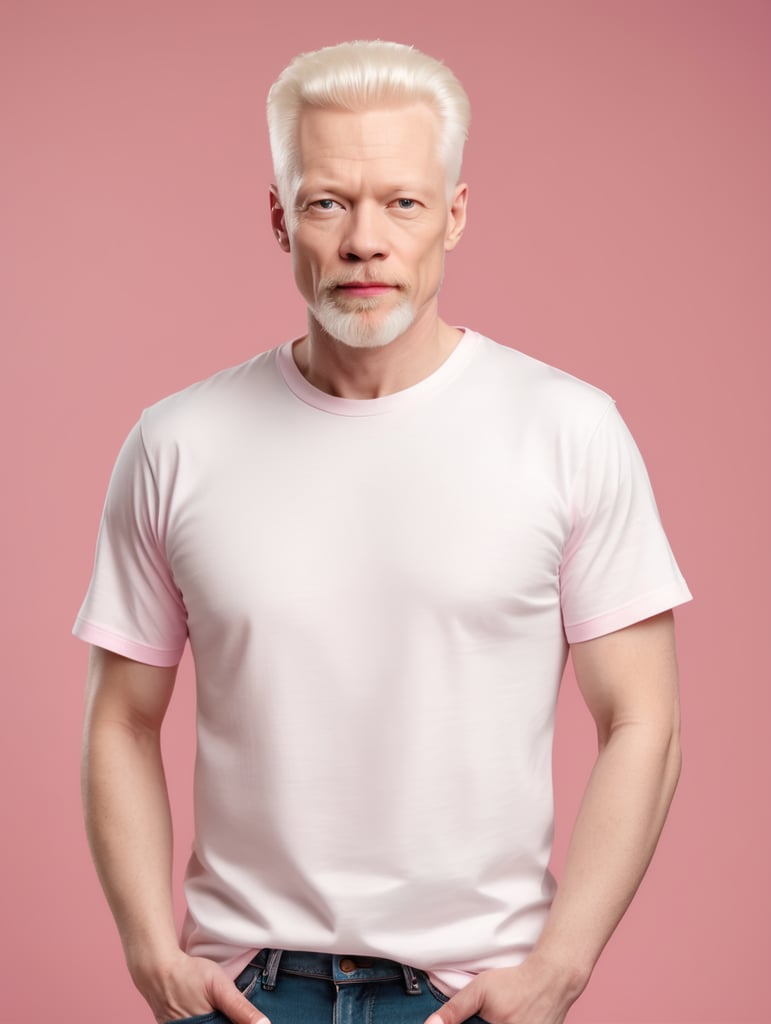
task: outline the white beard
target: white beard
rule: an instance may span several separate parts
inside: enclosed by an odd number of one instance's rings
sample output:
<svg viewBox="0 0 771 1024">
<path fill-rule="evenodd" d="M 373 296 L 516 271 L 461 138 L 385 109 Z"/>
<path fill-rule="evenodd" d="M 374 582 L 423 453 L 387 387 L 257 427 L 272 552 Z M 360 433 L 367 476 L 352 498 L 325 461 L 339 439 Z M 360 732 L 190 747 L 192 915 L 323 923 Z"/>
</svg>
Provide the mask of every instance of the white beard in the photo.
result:
<svg viewBox="0 0 771 1024">
<path fill-rule="evenodd" d="M 411 302 L 405 297 L 388 313 L 378 322 L 373 324 L 368 320 L 367 313 L 376 310 L 380 300 L 376 297 L 359 299 L 357 310 L 342 310 L 332 296 L 327 293 L 317 306 L 311 308 L 310 312 L 327 334 L 346 345 L 357 348 L 369 348 L 382 347 L 389 344 L 405 333 L 415 320 L 416 312 Z"/>
</svg>

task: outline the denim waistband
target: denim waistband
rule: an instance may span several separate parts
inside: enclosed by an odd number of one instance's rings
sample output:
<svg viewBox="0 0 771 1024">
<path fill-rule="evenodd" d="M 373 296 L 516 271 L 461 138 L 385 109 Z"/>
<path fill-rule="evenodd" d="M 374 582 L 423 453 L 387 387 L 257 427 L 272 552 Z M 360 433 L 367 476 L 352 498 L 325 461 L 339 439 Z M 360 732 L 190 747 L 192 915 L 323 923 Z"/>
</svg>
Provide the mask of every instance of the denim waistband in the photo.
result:
<svg viewBox="0 0 771 1024">
<path fill-rule="evenodd" d="M 337 985 L 344 985 L 394 981 L 402 981 L 408 994 L 420 994 L 422 990 L 417 971 L 409 966 L 385 959 L 354 955 L 342 955 L 297 951 L 262 949 L 250 963 L 262 972 L 261 984 L 263 989 L 272 990 L 278 985 L 278 973 L 329 981 Z"/>
</svg>

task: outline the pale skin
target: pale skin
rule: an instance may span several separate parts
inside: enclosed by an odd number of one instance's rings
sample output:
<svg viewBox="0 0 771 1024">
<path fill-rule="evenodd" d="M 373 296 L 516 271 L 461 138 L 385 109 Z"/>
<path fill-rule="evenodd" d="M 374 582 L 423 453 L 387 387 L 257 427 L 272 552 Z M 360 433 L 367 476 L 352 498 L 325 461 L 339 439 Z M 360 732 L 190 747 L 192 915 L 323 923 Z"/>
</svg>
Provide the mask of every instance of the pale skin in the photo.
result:
<svg viewBox="0 0 771 1024">
<path fill-rule="evenodd" d="M 300 129 L 301 184 L 287 212 L 274 188 L 271 192 L 271 221 L 278 244 L 292 256 L 297 285 L 309 307 L 309 333 L 294 346 L 297 365 L 315 387 L 346 398 L 374 398 L 409 387 L 437 369 L 456 345 L 461 333 L 439 320 L 438 299 L 446 253 L 456 246 L 465 225 L 467 188 L 460 184 L 449 191 L 433 142 L 432 112 L 421 106 L 356 113 L 304 111 Z M 573 645 L 571 654 L 579 687 L 597 727 L 599 752 L 573 831 L 564 872 L 543 933 L 529 958 L 520 966 L 484 972 L 428 1020 L 427 1024 L 458 1024 L 477 1013 L 493 1024 L 560 1024 L 587 983 L 597 959 L 637 889 L 658 840 L 679 774 L 679 719 L 673 617 L 666 613 L 603 637 Z M 82 782 L 87 828 L 97 869 L 119 929 L 131 975 L 159 1023 L 219 1009 L 236 1024 L 256 1024 L 268 1020 L 237 991 L 219 965 L 181 952 L 173 920 L 171 888 L 172 827 L 160 749 L 160 730 L 173 689 L 176 670 L 148 666 L 94 647 L 90 661 Z M 389 344 L 355 349 L 328 335 L 314 314 L 323 280 L 377 282 L 374 296 L 334 292 L 339 307 L 376 324 L 407 296 L 415 314 L 410 326 Z"/>
<path fill-rule="evenodd" d="M 434 115 L 423 105 L 404 108 L 376 110 L 361 114 L 311 109 L 301 115 L 299 137 L 303 173 L 298 192 L 286 211 L 275 187 L 271 190 L 271 221 L 279 246 L 291 255 L 296 284 L 309 309 L 309 333 L 294 346 L 297 365 L 312 384 L 329 393 L 348 398 L 375 398 L 404 389 L 429 375 L 442 364 L 461 338 L 461 333 L 438 318 L 438 300 L 446 254 L 456 246 L 465 228 L 468 188 L 464 183 L 453 187 L 448 199 L 447 181 L 436 151 Z M 396 303 L 408 296 L 416 312 L 411 326 L 390 344 L 375 348 L 353 348 L 328 335 L 312 312 L 320 300 L 320 280 L 352 277 L 387 283 L 401 282 L 373 299 L 377 307 L 368 311 L 356 295 L 337 295 L 340 304 L 376 326 Z"/>
<path fill-rule="evenodd" d="M 256 1024 L 265 1018 L 236 990 L 228 976 L 214 962 L 187 956 L 180 950 L 173 917 L 171 885 L 172 825 L 160 748 L 160 728 L 174 688 L 176 670 L 142 664 L 98 648 L 92 648 L 88 676 L 83 771 L 83 791 L 87 830 L 95 864 L 120 933 L 130 974 L 159 1023 L 208 1012 L 214 1006 L 238 1024 Z"/>
<path fill-rule="evenodd" d="M 571 655 L 579 688 L 596 725 L 599 751 L 573 830 L 563 874 L 544 929 L 531 955 L 518 967 L 482 973 L 426 1024 L 458 1024 L 476 1013 L 493 1024 L 560 1024 L 587 983 L 598 958 L 633 897 L 654 852 L 679 777 L 680 763 L 678 677 L 671 611 L 602 637 L 571 646 Z"/>
</svg>

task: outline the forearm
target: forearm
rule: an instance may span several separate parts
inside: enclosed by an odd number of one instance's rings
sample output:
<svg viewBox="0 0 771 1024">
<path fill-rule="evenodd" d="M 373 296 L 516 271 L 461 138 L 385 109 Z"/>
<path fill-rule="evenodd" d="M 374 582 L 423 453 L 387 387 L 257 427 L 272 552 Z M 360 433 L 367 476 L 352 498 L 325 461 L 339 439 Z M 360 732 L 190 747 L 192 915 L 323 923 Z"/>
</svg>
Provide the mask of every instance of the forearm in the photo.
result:
<svg viewBox="0 0 771 1024">
<path fill-rule="evenodd" d="M 172 841 L 171 818 L 160 749 L 159 729 L 127 724 L 113 716 L 96 714 L 87 725 L 83 780 L 87 830 L 96 867 L 119 930 L 132 978 L 159 1022 L 206 1014 L 217 1008 L 235 1024 L 268 1023 L 235 988 L 230 978 L 213 961 L 186 956 L 179 948 L 173 917 L 171 889 Z"/>
<path fill-rule="evenodd" d="M 129 966 L 133 973 L 141 965 L 168 957 L 178 950 L 171 895 L 172 827 L 158 734 L 152 729 L 133 728 L 123 722 L 97 717 L 88 729 L 83 761 L 83 793 L 87 832 L 96 868 L 120 933 Z"/>
<path fill-rule="evenodd" d="M 613 728 L 596 761 L 576 819 L 561 880 L 545 927 L 533 955 L 556 967 L 565 978 L 567 985 L 580 991 L 586 983 L 601 952 L 625 912 L 649 864 L 666 817 L 679 774 L 680 750 L 676 723 L 629 722 Z"/>
<path fill-rule="evenodd" d="M 574 828 L 563 876 L 541 936 L 530 956 L 520 966 L 484 971 L 432 1017 L 425 1024 L 461 1024 L 474 1014 L 504 1024 L 562 1024 L 571 1006 L 584 989 L 602 949 L 626 909 L 646 869 L 662 827 L 679 773 L 679 750 L 675 715 L 665 726 L 666 716 L 657 719 L 659 725 L 631 719 L 609 731 L 591 775 Z"/>
<path fill-rule="evenodd" d="M 158 1022 L 183 1019 L 218 1009 L 235 1024 L 257 1024 L 265 1019 L 237 990 L 220 966 L 209 959 L 185 955 L 179 948 L 173 917 L 171 878 L 172 856 L 172 824 L 160 746 L 161 726 L 173 689 L 177 669 L 146 665 L 96 647 L 91 652 L 86 707 L 83 767 L 83 793 L 87 831 L 96 867 L 119 930 L 132 977 Z"/>
</svg>

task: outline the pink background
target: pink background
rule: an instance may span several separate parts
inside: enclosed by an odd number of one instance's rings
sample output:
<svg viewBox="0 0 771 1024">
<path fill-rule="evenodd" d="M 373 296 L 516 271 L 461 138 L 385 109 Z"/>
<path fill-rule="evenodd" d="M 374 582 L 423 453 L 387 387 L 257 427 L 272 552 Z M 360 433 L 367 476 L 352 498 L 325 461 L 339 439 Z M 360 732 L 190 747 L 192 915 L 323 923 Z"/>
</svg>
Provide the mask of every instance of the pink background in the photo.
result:
<svg viewBox="0 0 771 1024">
<path fill-rule="evenodd" d="M 470 226 L 449 267 L 444 314 L 588 379 L 614 394 L 648 461 L 667 531 L 697 600 L 678 614 L 685 721 L 685 771 L 670 823 L 644 887 L 570 1018 L 574 1024 L 758 1024 L 771 1020 L 769 926 L 768 413 L 771 4 L 746 0 L 533 2 L 405 0 L 366 6 L 284 3 L 269 8 L 247 0 L 4 0 L 0 14 L 3 403 L 3 617 L 6 697 L 0 727 L 3 791 L 2 1024 L 48 1020 L 126 1024 L 150 1019 L 124 971 L 119 943 L 96 882 L 82 834 L 77 781 L 85 649 L 68 634 L 89 577 L 101 502 L 116 451 L 143 405 L 303 330 L 304 320 L 287 261 L 268 232 L 266 188 L 271 177 L 263 114 L 267 86 L 294 53 L 347 38 L 381 36 L 413 43 L 446 60 L 468 86 L 475 114 L 465 173 L 471 184 Z M 593 731 L 569 680 L 562 695 L 556 764 L 559 812 L 557 866 L 592 753 Z M 179 874 L 189 845 L 192 738 L 191 674 L 186 662 L 165 735 L 177 821 Z"/>
</svg>

